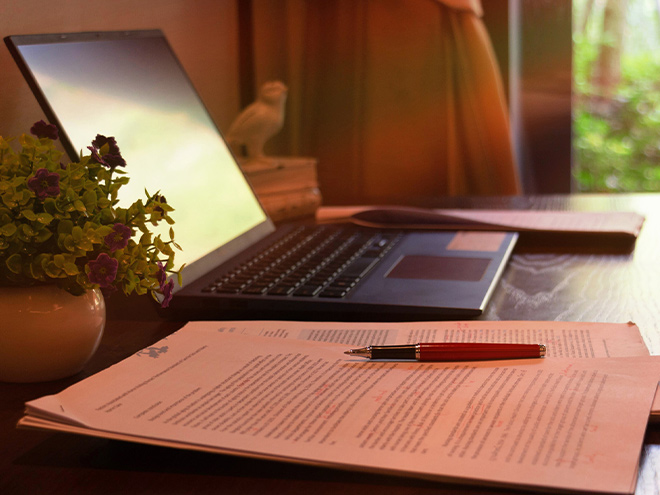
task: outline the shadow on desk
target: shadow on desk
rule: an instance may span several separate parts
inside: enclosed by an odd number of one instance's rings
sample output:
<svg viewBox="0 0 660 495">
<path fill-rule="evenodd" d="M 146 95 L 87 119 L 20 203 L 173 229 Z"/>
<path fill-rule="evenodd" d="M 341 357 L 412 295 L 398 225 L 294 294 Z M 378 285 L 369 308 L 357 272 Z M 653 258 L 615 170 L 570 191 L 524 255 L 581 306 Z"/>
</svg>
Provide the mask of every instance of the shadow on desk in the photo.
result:
<svg viewBox="0 0 660 495">
<path fill-rule="evenodd" d="M 411 478 L 338 470 L 322 467 L 302 465 L 267 460 L 191 451 L 65 434 L 55 434 L 15 460 L 15 466 L 29 470 L 47 468 L 54 478 L 27 482 L 28 486 L 55 484 L 59 486 L 57 493 L 71 493 L 84 492 L 85 486 L 93 488 L 93 494 L 116 493 L 149 493 L 168 494 L 173 493 L 272 494 L 325 494 L 362 495 L 375 492 L 379 495 L 426 494 L 458 494 L 467 495 L 509 493 L 509 490 L 447 484 Z M 27 493 L 35 493 L 28 488 Z"/>
<path fill-rule="evenodd" d="M 108 319 L 113 320 L 120 320 L 143 321 L 159 319 L 158 305 L 153 299 L 151 295 L 142 295 L 132 294 L 127 296 L 120 292 L 116 292 L 109 295 L 104 295 L 106 306 L 106 314 Z"/>
<path fill-rule="evenodd" d="M 513 253 L 536 253 L 559 254 L 628 254 L 634 251 L 636 243 L 636 239 L 632 237 L 606 234 L 565 233 L 521 232 Z"/>
</svg>

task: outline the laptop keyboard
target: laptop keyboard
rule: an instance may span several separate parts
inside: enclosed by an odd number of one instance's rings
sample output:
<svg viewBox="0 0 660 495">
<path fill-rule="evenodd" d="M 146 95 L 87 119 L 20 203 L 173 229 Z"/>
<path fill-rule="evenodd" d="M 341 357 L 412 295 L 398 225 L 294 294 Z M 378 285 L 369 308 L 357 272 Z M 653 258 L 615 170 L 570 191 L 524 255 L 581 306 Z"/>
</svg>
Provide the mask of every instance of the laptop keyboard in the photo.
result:
<svg viewBox="0 0 660 495">
<path fill-rule="evenodd" d="M 349 227 L 339 228 L 332 226 L 302 226 L 256 256 L 217 279 L 202 291 L 207 292 L 238 294 L 341 298 L 347 295 L 368 272 L 374 268 L 401 237 L 399 233 L 374 233 L 356 230 Z"/>
</svg>

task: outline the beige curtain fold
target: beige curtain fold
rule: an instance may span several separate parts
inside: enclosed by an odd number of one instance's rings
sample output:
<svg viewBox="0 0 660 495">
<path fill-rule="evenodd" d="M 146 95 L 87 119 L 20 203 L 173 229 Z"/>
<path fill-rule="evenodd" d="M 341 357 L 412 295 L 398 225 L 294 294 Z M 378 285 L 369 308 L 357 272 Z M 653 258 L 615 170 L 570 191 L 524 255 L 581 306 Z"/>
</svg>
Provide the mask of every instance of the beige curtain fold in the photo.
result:
<svg viewBox="0 0 660 495">
<path fill-rule="evenodd" d="M 281 79 L 290 87 L 286 123 L 276 152 L 314 156 L 319 159 L 319 177 L 325 203 L 382 202 L 412 203 L 418 198 L 460 194 L 505 195 L 520 193 L 520 182 L 512 151 L 505 94 L 490 40 L 480 17 L 481 7 L 476 0 L 338 0 L 320 2 L 312 0 L 254 0 L 256 72 L 259 84 L 272 79 Z"/>
</svg>

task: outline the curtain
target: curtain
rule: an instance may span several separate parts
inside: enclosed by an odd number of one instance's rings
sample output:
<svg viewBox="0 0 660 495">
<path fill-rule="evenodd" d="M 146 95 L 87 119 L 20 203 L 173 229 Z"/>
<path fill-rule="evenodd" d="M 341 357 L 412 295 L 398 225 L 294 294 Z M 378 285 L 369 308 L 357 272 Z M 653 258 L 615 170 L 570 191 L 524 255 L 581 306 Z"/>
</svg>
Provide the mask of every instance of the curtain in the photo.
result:
<svg viewBox="0 0 660 495">
<path fill-rule="evenodd" d="M 279 153 L 317 157 L 320 187 L 326 204 L 369 203 L 413 203 L 422 198 L 450 195 L 508 195 L 521 193 L 518 172 L 512 151 L 505 94 L 495 56 L 481 17 L 481 6 L 478 0 L 258 0 L 253 1 L 257 85 L 278 78 L 290 87 L 285 128 L 279 140 Z"/>
</svg>

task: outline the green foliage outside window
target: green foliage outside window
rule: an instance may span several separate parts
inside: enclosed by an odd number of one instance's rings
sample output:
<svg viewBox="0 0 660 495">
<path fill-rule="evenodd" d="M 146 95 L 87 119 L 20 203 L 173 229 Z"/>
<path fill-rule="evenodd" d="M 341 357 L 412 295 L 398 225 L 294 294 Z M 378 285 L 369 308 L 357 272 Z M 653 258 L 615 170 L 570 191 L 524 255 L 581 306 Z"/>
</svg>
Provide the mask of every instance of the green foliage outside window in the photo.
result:
<svg viewBox="0 0 660 495">
<path fill-rule="evenodd" d="M 660 191 L 660 59 L 658 46 L 623 50 L 620 59 L 620 79 L 613 92 L 605 93 L 594 78 L 595 65 L 603 47 L 613 42 L 595 32 L 597 26 L 574 35 L 574 156 L 573 173 L 577 190 L 584 192 Z M 639 0 L 630 0 L 628 7 L 635 13 L 648 23 L 646 32 L 657 29 L 658 13 L 653 4 Z M 635 31 L 627 24 L 628 31 Z M 627 15 L 629 24 L 631 10 Z"/>
</svg>

